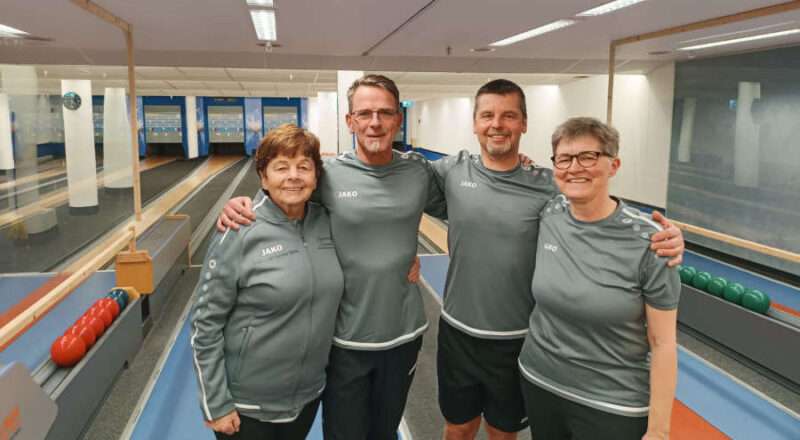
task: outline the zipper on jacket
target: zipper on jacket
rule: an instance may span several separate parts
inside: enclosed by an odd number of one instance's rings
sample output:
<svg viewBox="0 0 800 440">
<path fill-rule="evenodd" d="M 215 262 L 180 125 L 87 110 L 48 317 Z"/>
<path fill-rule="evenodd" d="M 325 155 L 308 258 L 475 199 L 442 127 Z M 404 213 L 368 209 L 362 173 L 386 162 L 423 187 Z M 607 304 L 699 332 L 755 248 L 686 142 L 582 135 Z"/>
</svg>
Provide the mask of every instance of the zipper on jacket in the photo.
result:
<svg viewBox="0 0 800 440">
<path fill-rule="evenodd" d="M 298 222 L 298 231 L 304 247 L 304 255 L 308 272 L 311 274 L 310 279 L 311 284 L 309 297 L 308 312 L 309 320 L 306 335 L 304 342 L 303 354 L 298 367 L 299 374 L 295 384 L 293 394 L 294 406 L 298 408 L 298 390 L 301 383 L 305 382 L 304 377 L 306 373 L 303 368 L 306 362 L 313 328 L 312 312 L 313 308 L 313 301 L 315 289 L 315 275 L 309 254 L 309 250 L 304 235 L 303 223 L 311 214 L 307 212 L 303 222 Z"/>
</svg>

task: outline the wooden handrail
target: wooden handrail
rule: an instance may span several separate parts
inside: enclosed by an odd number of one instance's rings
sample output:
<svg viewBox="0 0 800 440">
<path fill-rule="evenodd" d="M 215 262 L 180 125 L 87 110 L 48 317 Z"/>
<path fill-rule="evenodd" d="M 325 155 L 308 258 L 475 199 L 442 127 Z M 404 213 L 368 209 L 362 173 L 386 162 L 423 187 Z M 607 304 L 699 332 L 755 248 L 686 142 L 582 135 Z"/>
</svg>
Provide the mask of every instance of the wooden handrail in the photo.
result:
<svg viewBox="0 0 800 440">
<path fill-rule="evenodd" d="M 795 253 L 737 237 L 715 231 L 685 223 L 672 220 L 670 221 L 682 230 L 709 238 L 735 246 L 795 263 L 800 263 L 800 254 Z"/>
</svg>

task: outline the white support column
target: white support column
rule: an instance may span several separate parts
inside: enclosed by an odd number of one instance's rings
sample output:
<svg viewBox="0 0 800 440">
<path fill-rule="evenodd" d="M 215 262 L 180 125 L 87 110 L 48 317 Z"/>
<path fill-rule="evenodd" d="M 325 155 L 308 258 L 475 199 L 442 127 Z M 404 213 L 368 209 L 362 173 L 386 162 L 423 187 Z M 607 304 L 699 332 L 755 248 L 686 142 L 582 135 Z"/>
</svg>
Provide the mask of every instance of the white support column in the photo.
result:
<svg viewBox="0 0 800 440">
<path fill-rule="evenodd" d="M 319 92 L 316 98 L 309 98 L 308 113 L 309 129 L 319 137 L 322 153 L 337 154 L 337 146 L 338 142 L 337 133 L 338 126 L 337 107 L 337 93 L 333 92 Z"/>
<path fill-rule="evenodd" d="M 19 179 L 38 175 L 38 125 L 43 115 L 38 115 L 38 82 L 36 70 L 33 66 L 3 65 L 0 69 L 4 91 L 9 95 L 9 110 L 15 114 L 15 129 L 16 147 L 14 151 L 15 177 Z M 52 208 L 42 207 L 35 213 L 24 218 L 24 232 L 28 234 L 38 234 L 52 229 L 57 223 L 55 212 Z M 38 185 L 32 185 L 30 189 L 17 194 L 16 199 L 8 198 L 10 209 L 35 204 L 40 200 Z"/>
<path fill-rule="evenodd" d="M 11 114 L 9 106 L 8 95 L 4 93 L 0 93 L 0 170 L 13 170 L 15 167 L 15 163 L 13 153 L 13 147 L 11 125 Z"/>
<path fill-rule="evenodd" d="M 132 172 L 131 153 L 132 144 L 130 132 L 130 122 L 128 118 L 127 97 L 125 88 L 106 88 L 104 95 L 103 126 L 103 180 L 105 188 L 132 188 Z"/>
<path fill-rule="evenodd" d="M 338 108 L 338 116 L 336 120 L 338 124 L 338 152 L 351 151 L 354 147 L 352 134 L 347 126 L 345 116 L 349 111 L 347 95 L 348 90 L 354 81 L 364 75 L 364 71 L 337 71 L 337 78 Z"/>
<path fill-rule="evenodd" d="M 43 144 L 50 143 L 52 140 L 50 136 L 51 132 L 50 125 L 53 122 L 49 116 L 50 110 L 49 96 L 43 94 L 39 94 L 37 100 L 37 108 L 36 112 L 37 118 L 37 144 Z"/>
<path fill-rule="evenodd" d="M 691 161 L 691 145 L 693 137 L 693 131 L 697 98 L 685 98 L 683 102 L 682 124 L 681 125 L 678 149 L 678 161 L 681 162 L 686 163 Z"/>
<path fill-rule="evenodd" d="M 753 119 L 751 110 L 753 101 L 760 98 L 760 83 L 754 82 L 739 82 L 736 112 L 734 163 L 734 181 L 736 185 L 751 187 L 757 187 L 759 183 L 759 160 L 760 144 L 759 139 L 760 127 Z"/>
<path fill-rule="evenodd" d="M 89 208 L 98 206 L 98 197 L 96 173 L 96 161 L 94 144 L 91 84 L 90 80 L 62 80 L 62 96 L 70 92 L 77 94 L 81 101 L 80 107 L 73 110 L 63 107 L 63 114 L 65 137 L 65 149 L 69 203 L 70 208 Z"/>
<path fill-rule="evenodd" d="M 188 159 L 192 159 L 199 156 L 198 135 L 198 126 L 196 106 L 196 96 L 185 96 L 185 118 L 187 122 L 186 130 L 187 134 Z"/>
</svg>

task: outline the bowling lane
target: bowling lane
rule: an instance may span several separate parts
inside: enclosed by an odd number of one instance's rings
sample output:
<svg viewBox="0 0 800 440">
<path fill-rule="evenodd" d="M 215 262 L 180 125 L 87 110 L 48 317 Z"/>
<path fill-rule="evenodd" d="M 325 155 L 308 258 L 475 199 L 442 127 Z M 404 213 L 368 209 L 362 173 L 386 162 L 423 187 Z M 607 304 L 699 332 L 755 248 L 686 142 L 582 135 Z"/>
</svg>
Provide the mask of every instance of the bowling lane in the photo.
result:
<svg viewBox="0 0 800 440">
<path fill-rule="evenodd" d="M 28 205 L 20 201 L 25 198 L 20 196 L 26 192 L 38 190 L 38 196 L 27 203 L 53 206 L 67 201 L 67 194 L 66 190 L 67 184 L 66 174 L 63 164 L 44 171 L 0 184 L 0 214 L 10 214 L 9 206 L 14 206 L 18 210 Z M 151 157 L 140 161 L 140 172 L 144 172 L 175 161 L 176 157 Z M 100 164 L 96 170 L 98 177 L 98 187 L 102 187 L 103 179 L 103 168 Z M 17 213 L 24 216 L 24 211 Z M 13 200 L 14 205 L 10 205 Z M 0 220 L 0 224 L 5 223 Z"/>
<path fill-rule="evenodd" d="M 51 230 L 36 236 L 26 236 L 22 223 L 14 222 L 0 227 L 0 273 L 45 272 L 53 268 L 68 257 L 117 225 L 132 215 L 132 191 L 108 192 L 100 190 L 98 194 L 99 199 L 98 212 L 92 215 L 72 215 L 67 204 L 62 204 L 56 207 L 57 226 Z M 202 160 L 198 160 L 174 162 L 143 172 L 141 182 L 143 204 L 147 203 L 175 185 L 202 164 Z"/>
</svg>

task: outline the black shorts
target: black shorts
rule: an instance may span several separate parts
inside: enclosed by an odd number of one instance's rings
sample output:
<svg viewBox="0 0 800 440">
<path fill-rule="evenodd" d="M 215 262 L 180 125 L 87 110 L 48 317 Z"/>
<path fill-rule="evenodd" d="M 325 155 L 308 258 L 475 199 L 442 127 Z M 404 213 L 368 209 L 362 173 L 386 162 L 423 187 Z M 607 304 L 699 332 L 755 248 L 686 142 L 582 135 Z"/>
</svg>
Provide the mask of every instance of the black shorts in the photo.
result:
<svg viewBox="0 0 800 440">
<path fill-rule="evenodd" d="M 320 398 L 317 398 L 305 406 L 294 421 L 283 423 L 263 422 L 259 420 L 249 417 L 240 414 L 240 428 L 238 432 L 232 435 L 215 432 L 215 437 L 219 440 L 305 440 L 315 418 L 320 402 Z"/>
<path fill-rule="evenodd" d="M 531 428 L 531 436 L 536 439 L 571 440 L 640 440 L 647 430 L 648 416 L 632 417 L 613 414 L 571 401 L 544 389 L 523 378 L 521 384 Z"/>
<path fill-rule="evenodd" d="M 517 432 L 527 427 L 527 419 L 520 387 L 520 375 L 518 367 L 518 359 L 524 339 L 498 340 L 477 338 L 460 331 L 440 318 L 438 340 L 437 366 L 440 410 L 449 424 L 462 424 L 482 415 L 491 426 L 504 432 Z"/>
<path fill-rule="evenodd" d="M 323 395 L 323 430 L 325 440 L 396 440 L 398 427 L 404 411 L 408 394 L 416 369 L 417 358 L 422 342 L 422 336 L 390 349 L 375 351 L 364 351 L 332 347 L 327 372 L 327 385 Z"/>
</svg>

